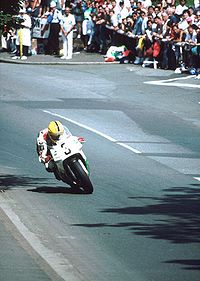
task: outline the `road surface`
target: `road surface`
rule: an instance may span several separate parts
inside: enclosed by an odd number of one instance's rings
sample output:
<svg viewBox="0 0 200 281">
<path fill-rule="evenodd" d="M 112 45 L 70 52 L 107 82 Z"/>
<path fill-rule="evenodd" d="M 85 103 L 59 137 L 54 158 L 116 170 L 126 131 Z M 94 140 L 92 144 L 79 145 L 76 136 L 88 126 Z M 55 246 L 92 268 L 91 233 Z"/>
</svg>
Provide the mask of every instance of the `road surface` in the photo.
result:
<svg viewBox="0 0 200 281">
<path fill-rule="evenodd" d="M 200 126 L 199 111 L 200 107 L 199 82 L 192 77 L 174 75 L 172 71 L 155 70 L 131 65 L 45 66 L 1 64 L 1 84 L 0 97 L 1 135 L 0 180 L 2 192 L 0 194 L 0 248 L 0 280 L 15 281 L 51 280 L 88 281 L 200 281 L 200 222 L 199 218 L 200 208 L 200 153 L 199 146 Z M 85 137 L 84 150 L 89 159 L 94 190 L 93 195 L 72 194 L 65 184 L 55 180 L 52 174 L 47 173 L 42 165 L 38 162 L 35 147 L 35 141 L 38 131 L 47 126 L 48 122 L 55 119 L 60 120 L 75 135 Z"/>
</svg>

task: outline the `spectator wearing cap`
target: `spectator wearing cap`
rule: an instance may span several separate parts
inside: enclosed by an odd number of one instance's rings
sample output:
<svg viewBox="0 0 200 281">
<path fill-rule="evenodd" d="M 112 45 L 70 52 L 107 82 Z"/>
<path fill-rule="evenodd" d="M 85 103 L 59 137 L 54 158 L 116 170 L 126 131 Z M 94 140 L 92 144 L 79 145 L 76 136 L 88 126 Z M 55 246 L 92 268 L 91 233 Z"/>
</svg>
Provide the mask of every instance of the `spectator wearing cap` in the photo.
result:
<svg viewBox="0 0 200 281">
<path fill-rule="evenodd" d="M 50 23 L 50 28 L 47 46 L 47 54 L 52 55 L 59 55 L 59 37 L 60 27 L 60 23 L 62 19 L 62 13 L 56 8 L 56 4 L 54 0 L 50 3 L 50 7 L 51 11 L 50 12 L 47 21 L 49 25 Z"/>
<path fill-rule="evenodd" d="M 25 60 L 27 59 L 29 47 L 31 46 L 31 30 L 30 30 L 32 25 L 31 21 L 31 17 L 27 14 L 26 9 L 27 8 L 22 8 L 24 9 L 20 9 L 18 18 L 18 22 L 16 34 L 16 45 L 17 49 L 16 56 L 12 57 L 12 59 L 20 59 Z"/>
</svg>

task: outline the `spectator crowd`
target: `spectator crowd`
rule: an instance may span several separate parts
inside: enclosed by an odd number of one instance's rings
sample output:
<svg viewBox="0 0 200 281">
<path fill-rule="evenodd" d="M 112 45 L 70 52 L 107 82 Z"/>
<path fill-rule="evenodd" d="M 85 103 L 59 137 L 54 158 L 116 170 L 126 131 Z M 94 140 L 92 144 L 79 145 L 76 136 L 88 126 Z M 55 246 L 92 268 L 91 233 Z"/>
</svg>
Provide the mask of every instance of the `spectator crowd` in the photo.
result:
<svg viewBox="0 0 200 281">
<path fill-rule="evenodd" d="M 6 31 L 6 38 L 7 42 L 6 49 L 11 52 L 16 52 L 14 58 L 23 57 L 25 60 L 31 52 L 34 35 L 35 22 L 39 20 L 41 24 L 40 29 L 41 37 L 46 43 L 44 49 L 45 54 L 61 56 L 61 59 L 72 59 L 73 41 L 75 37 L 81 41 L 84 51 L 89 52 L 97 52 L 105 56 L 105 61 L 119 60 L 122 63 L 131 63 L 144 66 L 151 65 L 165 69 L 170 69 L 175 70 L 177 74 L 187 70 L 199 72 L 200 67 L 200 0 L 194 0 L 192 5 L 188 5 L 187 0 L 165 0 L 159 1 L 141 0 L 55 0 L 25 0 L 23 9 L 19 13 L 22 17 L 26 18 L 22 23 L 13 30 Z M 20 28 L 30 30 L 30 44 L 21 42 L 24 36 L 19 33 Z M 62 41 L 62 48 L 60 48 L 60 38 Z"/>
</svg>

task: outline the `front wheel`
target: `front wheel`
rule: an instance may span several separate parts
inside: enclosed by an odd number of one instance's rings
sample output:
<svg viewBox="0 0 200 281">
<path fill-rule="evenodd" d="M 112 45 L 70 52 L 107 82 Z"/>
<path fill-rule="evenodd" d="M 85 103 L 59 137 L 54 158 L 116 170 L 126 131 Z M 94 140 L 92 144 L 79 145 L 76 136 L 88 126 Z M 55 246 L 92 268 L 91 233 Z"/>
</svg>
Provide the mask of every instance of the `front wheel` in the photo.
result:
<svg viewBox="0 0 200 281">
<path fill-rule="evenodd" d="M 69 164 L 71 170 L 75 176 L 77 182 L 79 187 L 83 189 L 85 193 L 89 194 L 93 193 L 93 186 L 91 182 L 89 177 L 82 166 L 83 165 L 82 162 L 80 163 L 81 160 L 79 160 L 74 162 L 73 162 Z"/>
</svg>

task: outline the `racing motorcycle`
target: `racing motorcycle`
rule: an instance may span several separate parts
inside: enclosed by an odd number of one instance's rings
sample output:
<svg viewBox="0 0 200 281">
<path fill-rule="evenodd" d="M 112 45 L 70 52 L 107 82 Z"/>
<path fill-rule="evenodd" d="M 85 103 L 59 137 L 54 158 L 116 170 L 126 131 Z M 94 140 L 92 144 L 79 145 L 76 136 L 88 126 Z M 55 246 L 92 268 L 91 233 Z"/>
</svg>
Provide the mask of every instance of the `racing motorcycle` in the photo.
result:
<svg viewBox="0 0 200 281">
<path fill-rule="evenodd" d="M 64 140 L 58 141 L 56 145 L 53 146 L 50 150 L 51 155 L 56 165 L 56 172 L 61 180 L 69 185 L 73 188 L 84 191 L 84 193 L 91 194 L 93 191 L 93 186 L 89 178 L 90 174 L 89 165 L 88 161 L 82 149 L 82 144 L 86 141 L 82 138 L 79 138 L 75 136 L 70 135 Z"/>
</svg>

